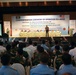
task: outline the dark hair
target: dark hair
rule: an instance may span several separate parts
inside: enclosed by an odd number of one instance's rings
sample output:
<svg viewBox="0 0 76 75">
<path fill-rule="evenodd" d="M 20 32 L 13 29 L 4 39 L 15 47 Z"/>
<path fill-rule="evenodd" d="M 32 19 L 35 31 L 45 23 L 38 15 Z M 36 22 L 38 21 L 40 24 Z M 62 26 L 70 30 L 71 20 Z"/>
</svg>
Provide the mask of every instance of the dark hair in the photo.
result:
<svg viewBox="0 0 76 75">
<path fill-rule="evenodd" d="M 31 38 L 28 42 L 31 46 L 32 42 L 32 41 Z"/>
<path fill-rule="evenodd" d="M 42 40 L 42 44 L 45 44 L 45 40 Z"/>
<path fill-rule="evenodd" d="M 75 42 L 73 41 L 70 42 L 71 46 L 75 46 Z"/>
<path fill-rule="evenodd" d="M 37 46 L 37 42 L 34 42 L 33 45 L 36 46 Z"/>
<path fill-rule="evenodd" d="M 8 52 L 11 48 L 11 45 L 9 43 L 6 47 L 6 48 Z"/>
<path fill-rule="evenodd" d="M 70 44 L 71 46 L 68 48 L 73 49 L 76 45 L 74 41 L 71 41 Z"/>
<path fill-rule="evenodd" d="M 4 42 L 0 41 L 0 45 L 3 45 L 3 43 Z"/>
<path fill-rule="evenodd" d="M 60 50 L 60 46 L 55 46 L 56 51 L 57 50 Z"/>
<path fill-rule="evenodd" d="M 41 62 L 46 64 L 47 62 L 48 64 L 49 59 L 49 55 L 45 52 L 44 52 L 40 54 L 40 60 Z"/>
<path fill-rule="evenodd" d="M 21 48 L 20 47 L 17 51 L 19 55 L 23 55 L 23 49 Z"/>
<path fill-rule="evenodd" d="M 64 53 L 62 56 L 62 60 L 65 65 L 67 65 L 71 64 L 71 55 L 67 53 Z"/>
<path fill-rule="evenodd" d="M 55 40 L 55 44 L 59 44 L 59 41 L 57 40 Z"/>
<path fill-rule="evenodd" d="M 44 48 L 42 47 L 40 46 L 42 45 L 38 45 L 37 47 L 37 51 L 40 53 L 44 52 Z"/>
<path fill-rule="evenodd" d="M 1 57 L 1 63 L 4 65 L 8 65 L 10 63 L 11 57 L 9 54 L 3 54 Z"/>
<path fill-rule="evenodd" d="M 19 48 L 24 49 L 22 48 L 26 47 L 26 43 L 21 42 L 20 44 L 19 42 Z"/>
<path fill-rule="evenodd" d="M 69 51 L 69 46 L 67 45 L 63 45 L 63 51 Z"/>
</svg>

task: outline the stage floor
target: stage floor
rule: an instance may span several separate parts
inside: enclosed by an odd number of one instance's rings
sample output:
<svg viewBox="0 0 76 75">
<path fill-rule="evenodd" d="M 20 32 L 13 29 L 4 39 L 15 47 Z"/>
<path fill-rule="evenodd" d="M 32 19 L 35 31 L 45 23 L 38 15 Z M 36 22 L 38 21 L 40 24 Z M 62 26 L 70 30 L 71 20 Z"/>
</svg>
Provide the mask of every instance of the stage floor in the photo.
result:
<svg viewBox="0 0 76 75">
<path fill-rule="evenodd" d="M 69 35 L 65 35 L 64 37 L 63 35 L 61 36 L 49 37 L 9 37 L 9 41 L 12 42 L 13 40 L 20 41 L 25 41 L 29 39 L 31 39 L 33 41 L 44 40 L 42 39 L 47 40 L 52 40 L 50 41 L 55 40 L 61 40 L 61 38 L 67 39 L 69 41 L 73 39 L 73 37 Z"/>
<path fill-rule="evenodd" d="M 21 32 L 18 34 L 19 33 L 15 33 L 9 37 L 46 37 L 46 32 L 40 31 L 42 32 Z M 66 34 L 67 35 L 64 34 L 63 36 L 62 33 L 59 31 L 49 31 L 49 37 L 55 37 L 66 36 L 71 36 Z"/>
</svg>

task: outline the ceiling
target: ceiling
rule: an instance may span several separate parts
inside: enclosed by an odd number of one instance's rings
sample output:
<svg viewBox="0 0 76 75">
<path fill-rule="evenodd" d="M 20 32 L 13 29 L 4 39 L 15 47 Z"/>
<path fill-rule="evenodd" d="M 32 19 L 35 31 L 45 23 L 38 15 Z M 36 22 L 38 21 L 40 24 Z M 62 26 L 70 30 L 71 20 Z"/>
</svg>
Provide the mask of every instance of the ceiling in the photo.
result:
<svg viewBox="0 0 76 75">
<path fill-rule="evenodd" d="M 64 6 L 68 5 L 66 6 L 72 5 L 70 6 L 75 5 L 76 5 L 76 0 L 71 0 L 73 1 L 69 0 L 63 0 L 65 1 L 62 0 L 58 1 L 60 0 L 55 1 L 57 0 L 52 1 L 54 0 L 49 1 L 51 0 L 44 0 L 46 1 L 42 0 L 41 1 L 39 0 L 26 0 L 26 2 L 22 2 L 25 0 L 0 0 L 0 7 L 15 7 L 28 6 Z M 19 2 L 18 3 L 18 1 L 19 1 Z M 34 2 L 31 2 L 32 1 Z M 40 2 L 37 2 L 38 1 Z"/>
<path fill-rule="evenodd" d="M 38 2 L 47 1 L 51 1 L 49 2 L 54 1 L 76 1 L 76 0 L 0 0 L 0 2 Z"/>
<path fill-rule="evenodd" d="M 31 12 L 72 12 L 70 11 L 75 12 L 76 12 L 76 0 L 0 0 L 0 14 L 3 13 L 1 14 L 10 13 L 25 13 L 28 12 L 26 13 Z"/>
<path fill-rule="evenodd" d="M 13 14 L 18 13 L 16 14 L 21 13 L 43 13 L 58 12 L 76 12 L 76 0 L 0 0 L 0 18 L 2 21 L 3 15 L 4 14 Z"/>
</svg>

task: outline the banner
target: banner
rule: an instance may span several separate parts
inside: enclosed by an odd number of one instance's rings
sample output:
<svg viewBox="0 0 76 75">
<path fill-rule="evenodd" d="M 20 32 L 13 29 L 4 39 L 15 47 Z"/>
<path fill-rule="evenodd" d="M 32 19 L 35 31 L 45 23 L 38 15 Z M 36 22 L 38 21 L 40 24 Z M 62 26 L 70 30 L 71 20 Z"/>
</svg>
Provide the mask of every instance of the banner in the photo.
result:
<svg viewBox="0 0 76 75">
<path fill-rule="evenodd" d="M 10 21 L 4 21 L 4 32 L 8 34 L 10 37 Z"/>
<path fill-rule="evenodd" d="M 76 33 L 76 20 L 70 20 L 69 23 L 69 34 L 72 35 L 75 33 Z"/>
<path fill-rule="evenodd" d="M 35 32 L 39 32 L 44 34 L 43 35 L 42 37 L 45 37 L 45 30 L 46 24 L 49 28 L 50 32 L 54 32 L 52 31 L 56 32 L 60 32 L 61 35 L 68 35 L 69 20 L 69 15 L 30 15 L 26 16 L 13 16 L 12 19 L 12 36 L 15 37 L 20 37 L 21 36 L 20 33 L 22 32 L 23 33 L 24 32 L 25 37 L 29 36 L 27 37 L 36 37 Z M 31 34 L 30 35 L 30 36 L 27 35 L 28 33 L 33 33 Z"/>
</svg>

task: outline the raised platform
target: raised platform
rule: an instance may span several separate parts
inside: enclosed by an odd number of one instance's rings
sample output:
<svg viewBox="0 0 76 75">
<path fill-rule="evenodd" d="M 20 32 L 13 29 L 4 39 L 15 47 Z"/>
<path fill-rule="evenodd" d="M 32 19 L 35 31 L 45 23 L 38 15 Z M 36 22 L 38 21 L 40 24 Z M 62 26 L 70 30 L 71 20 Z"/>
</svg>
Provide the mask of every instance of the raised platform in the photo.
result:
<svg viewBox="0 0 76 75">
<path fill-rule="evenodd" d="M 59 36 L 57 37 L 27 37 L 29 38 L 25 37 L 13 37 L 9 38 L 10 40 L 11 42 L 11 40 L 22 41 L 26 41 L 28 38 L 28 40 L 31 39 L 32 41 L 36 41 L 41 40 L 39 41 L 44 40 L 52 40 L 50 41 L 54 40 L 58 40 L 67 39 L 69 41 L 75 40 L 76 39 L 71 36 Z"/>
<path fill-rule="evenodd" d="M 25 32 L 18 32 L 18 34 L 15 30 L 14 33 L 13 32 L 12 37 L 46 37 L 46 32 L 45 31 L 41 31 L 37 32 L 38 31 Z M 61 36 L 61 32 L 59 31 L 49 31 L 49 37 L 52 37 Z M 10 37 L 11 37 L 11 36 L 10 35 Z"/>
</svg>

